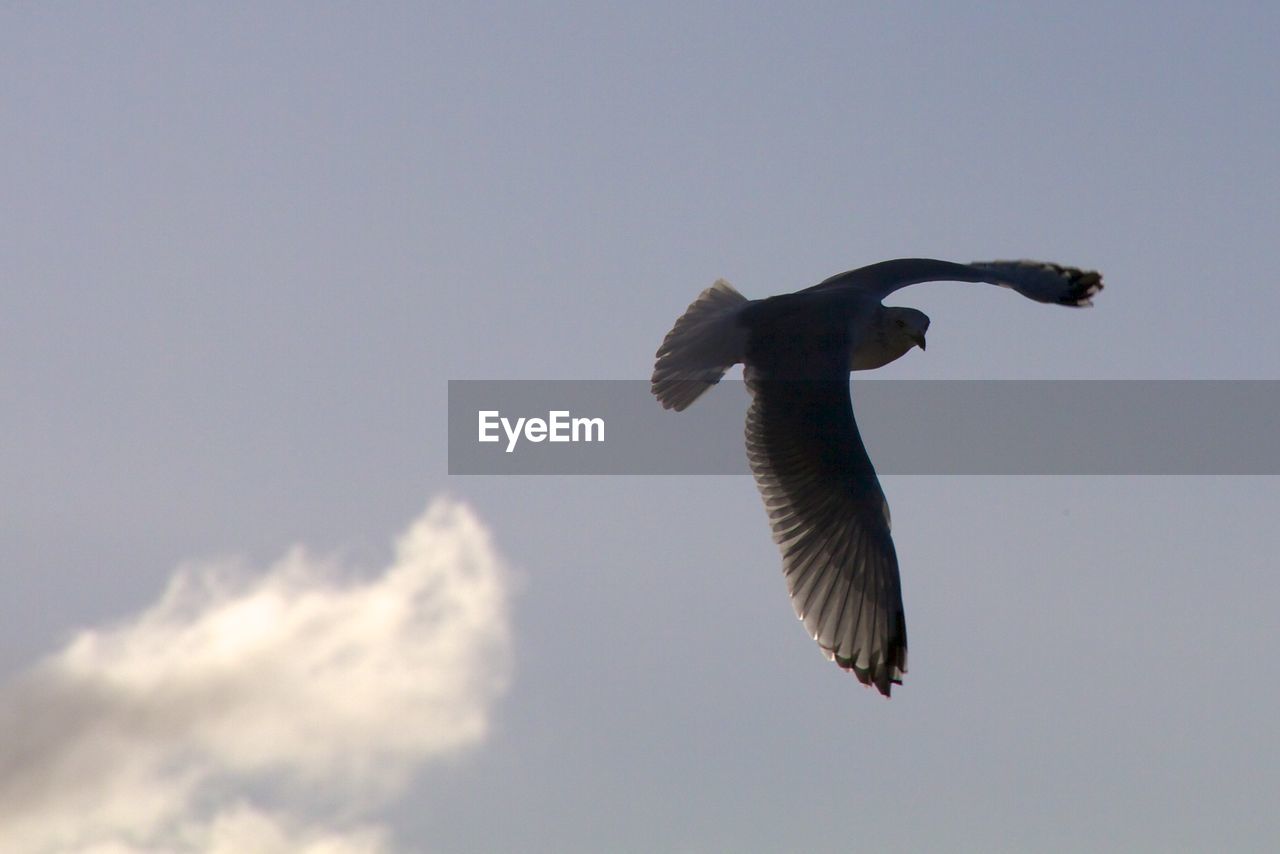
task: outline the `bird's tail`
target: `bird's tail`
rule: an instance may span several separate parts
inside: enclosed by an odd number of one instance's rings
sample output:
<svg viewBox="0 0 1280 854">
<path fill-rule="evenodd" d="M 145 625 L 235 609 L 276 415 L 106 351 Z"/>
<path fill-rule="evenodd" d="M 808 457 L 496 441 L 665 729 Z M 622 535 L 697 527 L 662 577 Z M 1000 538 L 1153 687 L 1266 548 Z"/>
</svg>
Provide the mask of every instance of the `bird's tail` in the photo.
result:
<svg viewBox="0 0 1280 854">
<path fill-rule="evenodd" d="M 657 351 L 651 389 L 664 408 L 681 411 L 722 378 L 723 374 L 733 365 L 743 360 L 747 335 L 746 329 L 738 323 L 740 309 L 750 302 L 726 281 L 718 279 L 712 286 L 704 290 L 677 321 Z"/>
</svg>

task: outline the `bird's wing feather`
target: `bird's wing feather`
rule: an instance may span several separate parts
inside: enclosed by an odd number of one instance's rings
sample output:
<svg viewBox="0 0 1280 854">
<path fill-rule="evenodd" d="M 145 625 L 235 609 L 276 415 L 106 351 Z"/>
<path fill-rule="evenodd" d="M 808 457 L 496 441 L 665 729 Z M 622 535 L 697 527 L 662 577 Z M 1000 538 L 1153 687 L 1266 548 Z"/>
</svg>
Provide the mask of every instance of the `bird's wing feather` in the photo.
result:
<svg viewBox="0 0 1280 854">
<path fill-rule="evenodd" d="M 848 384 L 848 342 L 834 323 L 825 334 L 761 336 L 744 375 L 753 398 L 745 429 L 748 458 L 768 513 L 774 538 L 781 548 L 788 587 L 796 613 L 829 658 L 887 696 L 906 671 L 907 643 L 897 559 L 890 533 L 888 507 L 854 420 Z"/>
<path fill-rule="evenodd" d="M 901 288 L 922 282 L 941 281 L 983 282 L 1010 288 L 1035 301 L 1077 307 L 1090 306 L 1092 297 L 1103 288 L 1101 275 L 1096 272 L 1050 263 L 1027 260 L 976 262 L 961 264 L 931 259 L 912 258 L 886 261 L 836 275 L 807 290 L 822 292 L 845 290 L 880 299 Z"/>
</svg>

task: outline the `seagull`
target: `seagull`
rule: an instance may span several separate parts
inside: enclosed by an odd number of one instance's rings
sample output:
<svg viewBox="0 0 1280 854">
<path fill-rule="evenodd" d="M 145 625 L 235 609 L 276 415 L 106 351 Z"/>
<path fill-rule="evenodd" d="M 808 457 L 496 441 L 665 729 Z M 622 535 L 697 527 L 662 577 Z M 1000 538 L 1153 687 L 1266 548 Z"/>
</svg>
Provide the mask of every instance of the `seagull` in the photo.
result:
<svg viewBox="0 0 1280 854">
<path fill-rule="evenodd" d="M 718 381 L 731 366 L 743 363 L 746 386 L 752 398 L 745 429 L 747 455 L 780 553 L 794 611 L 827 657 L 888 698 L 907 670 L 907 639 L 897 557 L 891 535 L 888 504 L 857 427 L 850 397 L 849 372 L 883 367 L 917 346 L 925 351 L 929 317 L 914 308 L 884 306 L 881 300 L 903 287 L 931 281 L 981 282 L 1009 288 L 1037 302 L 1084 308 L 1104 286 L 1099 272 L 1027 260 L 960 263 L 915 258 L 890 260 L 842 273 L 802 291 L 749 301 L 723 279 L 703 291 L 676 322 L 658 350 L 650 389 L 664 408 L 681 412 Z"/>
</svg>

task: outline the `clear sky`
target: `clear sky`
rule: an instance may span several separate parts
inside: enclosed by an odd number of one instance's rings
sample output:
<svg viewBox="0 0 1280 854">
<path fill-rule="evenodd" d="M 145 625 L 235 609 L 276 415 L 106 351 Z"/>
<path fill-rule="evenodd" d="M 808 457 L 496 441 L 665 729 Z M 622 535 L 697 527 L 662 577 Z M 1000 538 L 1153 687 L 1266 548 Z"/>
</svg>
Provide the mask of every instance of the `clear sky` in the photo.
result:
<svg viewBox="0 0 1280 854">
<path fill-rule="evenodd" d="M 957 260 L 1033 257 L 1103 270 L 1108 286 L 1091 311 L 1056 310 L 985 286 L 926 285 L 893 295 L 932 316 L 929 344 L 880 372 L 884 378 L 1277 379 L 1280 205 L 1280 14 L 1273 3 L 967 4 L 8 4 L 0 13 L 0 660 L 0 846 L 7 850 L 194 850 L 462 852 L 1271 851 L 1280 847 L 1280 670 L 1272 653 L 1280 636 L 1278 478 L 887 477 L 912 647 L 907 683 L 887 702 L 825 661 L 794 617 L 755 487 L 749 478 L 449 478 L 444 412 L 447 379 L 646 378 L 660 339 L 696 292 L 721 275 L 753 298 L 806 286 L 841 270 L 904 254 Z"/>
</svg>

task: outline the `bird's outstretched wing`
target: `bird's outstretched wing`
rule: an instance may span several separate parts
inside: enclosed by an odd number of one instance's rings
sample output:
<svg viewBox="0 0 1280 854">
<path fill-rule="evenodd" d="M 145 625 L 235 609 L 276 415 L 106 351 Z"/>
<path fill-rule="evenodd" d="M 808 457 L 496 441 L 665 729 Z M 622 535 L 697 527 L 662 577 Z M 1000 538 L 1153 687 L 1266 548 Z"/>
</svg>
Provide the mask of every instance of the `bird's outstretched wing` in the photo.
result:
<svg viewBox="0 0 1280 854">
<path fill-rule="evenodd" d="M 768 513 L 774 537 L 782 552 L 785 574 L 794 609 L 828 657 L 888 697 L 893 683 L 900 684 L 907 667 L 907 641 L 897 559 L 890 532 L 888 507 L 853 417 L 848 381 L 848 342 L 842 329 L 834 323 L 826 333 L 794 337 L 782 330 L 778 336 L 762 336 L 748 361 L 745 378 L 753 399 L 745 426 L 748 457 Z"/>
<path fill-rule="evenodd" d="M 976 262 L 961 264 L 931 259 L 912 258 L 886 261 L 836 275 L 807 290 L 814 291 L 851 290 L 879 300 L 898 289 L 914 284 L 932 281 L 984 282 L 1010 288 L 1035 301 L 1077 307 L 1090 306 L 1092 297 L 1104 287 L 1100 273 L 1050 263 L 1027 260 Z"/>
</svg>

